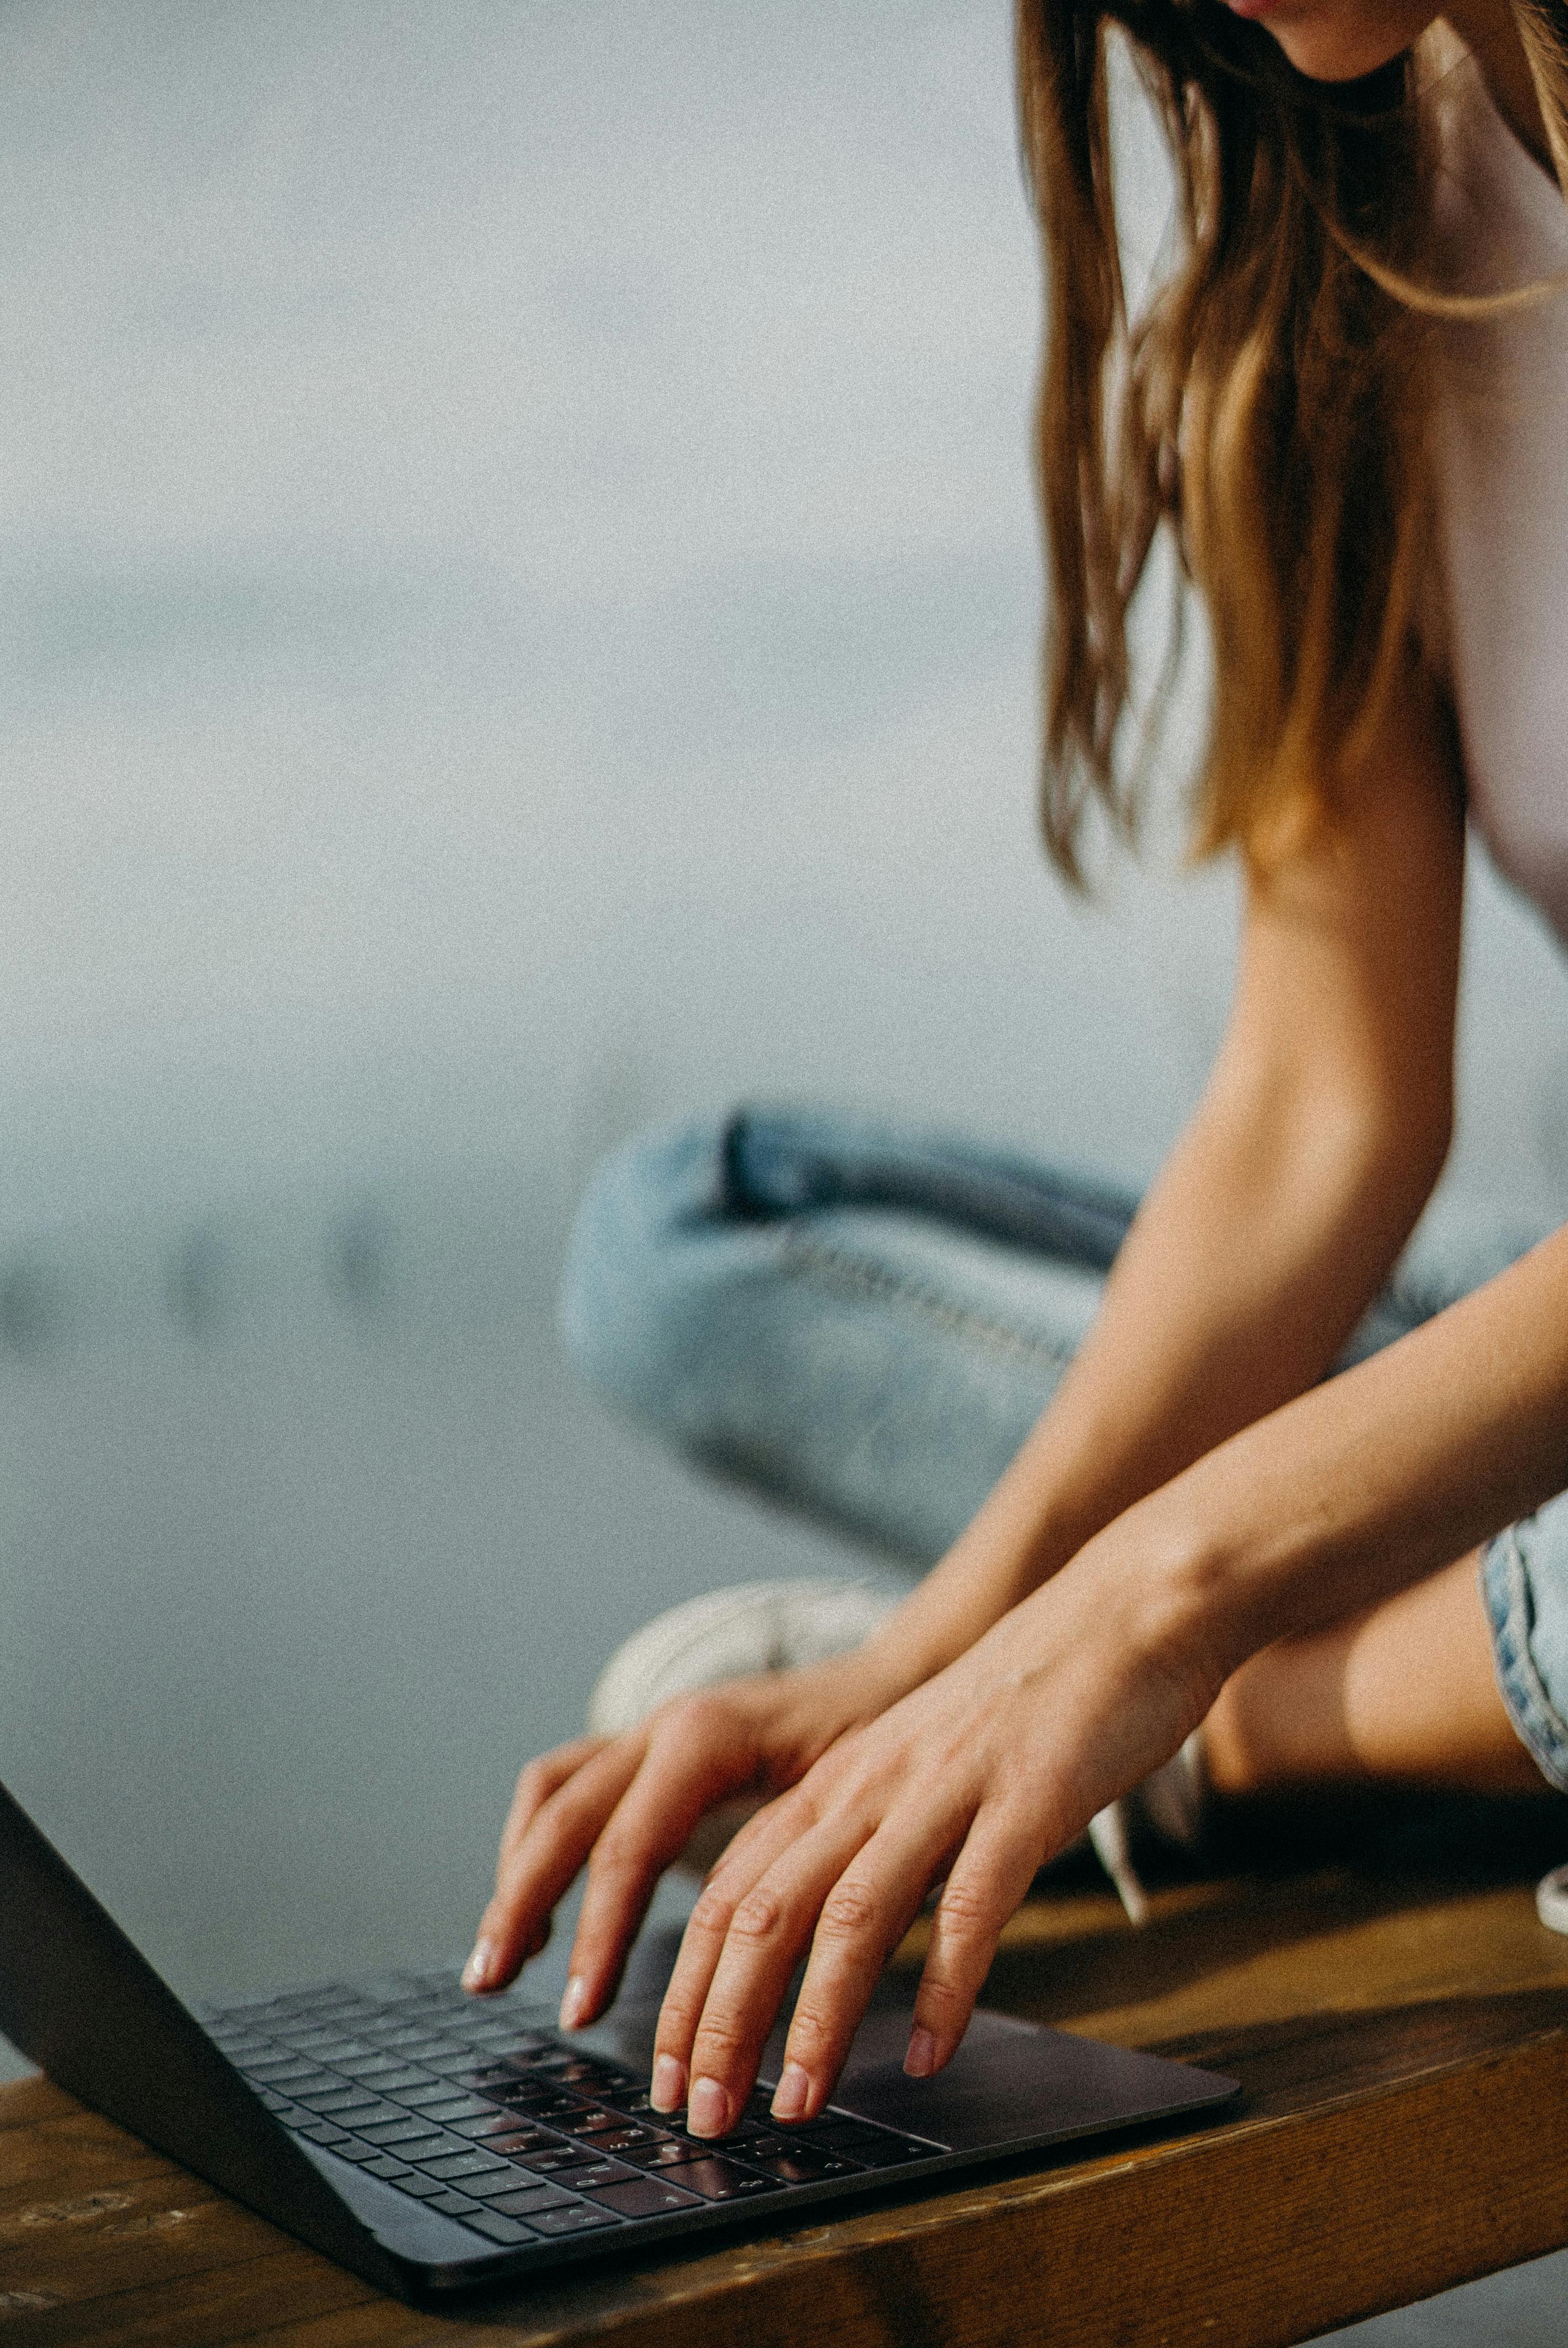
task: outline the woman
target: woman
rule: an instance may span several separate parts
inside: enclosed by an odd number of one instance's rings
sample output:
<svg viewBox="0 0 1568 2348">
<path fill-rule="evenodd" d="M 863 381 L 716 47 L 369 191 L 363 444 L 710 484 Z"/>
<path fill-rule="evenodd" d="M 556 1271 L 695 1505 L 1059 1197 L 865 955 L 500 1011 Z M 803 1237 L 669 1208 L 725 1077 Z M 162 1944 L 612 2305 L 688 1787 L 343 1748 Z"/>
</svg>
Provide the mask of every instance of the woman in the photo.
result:
<svg viewBox="0 0 1568 2348">
<path fill-rule="evenodd" d="M 906 2067 L 927 2075 L 952 2056 L 1005 1923 L 1040 1865 L 1143 1783 L 1166 1803 L 1201 1771 L 1220 1792 L 1359 1778 L 1498 1790 L 1568 1787 L 1568 1231 L 1433 1288 L 1386 1287 L 1449 1148 L 1465 802 L 1501 862 L 1568 935 L 1568 301 L 1540 282 L 1568 267 L 1568 11 L 1559 0 L 1462 0 L 1446 26 L 1404 0 L 1021 0 L 1018 44 L 1025 144 L 1050 264 L 1039 452 L 1053 587 L 1046 679 L 1046 837 L 1070 874 L 1089 803 L 1127 833 L 1125 617 L 1158 527 L 1171 527 L 1213 623 L 1216 685 L 1196 845 L 1241 855 L 1246 912 L 1230 1025 L 1200 1107 L 1137 1214 L 1114 1190 L 839 1120 L 753 1115 L 640 1148 L 603 1174 L 579 1228 L 568 1326 L 590 1373 L 699 1454 L 936 1568 L 854 1651 L 728 1680 L 552 1753 L 523 1771 L 467 1983 L 496 1989 L 544 1941 L 553 1905 L 589 1863 L 562 2020 L 582 2024 L 606 2006 L 657 1876 L 718 1804 L 772 1796 L 730 1842 L 692 1917 L 660 2021 L 652 2101 L 716 2137 L 739 2113 L 797 1959 L 810 1951 L 773 2109 L 787 2121 L 821 2110 L 886 1954 L 939 1883 Z M 1123 316 L 1111 197 L 1103 35 L 1114 14 L 1161 107 L 1178 169 L 1186 246 L 1138 322 Z"/>
</svg>

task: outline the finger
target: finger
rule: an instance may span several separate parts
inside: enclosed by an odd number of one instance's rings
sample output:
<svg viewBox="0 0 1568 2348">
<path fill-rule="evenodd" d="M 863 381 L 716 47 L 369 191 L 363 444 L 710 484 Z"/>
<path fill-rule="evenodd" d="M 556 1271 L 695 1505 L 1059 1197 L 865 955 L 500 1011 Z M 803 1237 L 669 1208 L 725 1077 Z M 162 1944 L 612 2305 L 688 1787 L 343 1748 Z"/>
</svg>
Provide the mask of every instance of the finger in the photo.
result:
<svg viewBox="0 0 1568 2348">
<path fill-rule="evenodd" d="M 518 1845 L 497 1869 L 497 1888 L 482 1917 L 474 1950 L 462 1978 L 470 1989 L 497 1990 L 514 1978 L 528 1948 L 587 1859 L 596 1838 L 642 1761 L 643 1740 L 633 1736 L 614 1739 L 581 1766 L 538 1807 Z"/>
<path fill-rule="evenodd" d="M 651 2099 L 656 2111 L 672 2113 L 686 2101 L 691 2049 L 734 1910 L 770 1865 L 789 1850 L 817 1820 L 808 1795 L 797 1787 L 774 1801 L 748 1828 L 744 1853 L 733 1843 L 707 1879 L 687 1921 L 674 1967 L 662 2001 L 655 2039 Z"/>
<path fill-rule="evenodd" d="M 704 1886 L 718 1886 L 736 1900 L 817 1821 L 821 1813 L 816 1804 L 800 1799 L 796 1788 L 771 1799 L 741 1824 L 704 1878 Z"/>
<path fill-rule="evenodd" d="M 595 2018 L 612 1999 L 627 1952 L 639 1929 L 659 1877 L 681 1852 L 702 1818 L 717 1802 L 755 1780 L 759 1759 L 755 1736 L 749 1723 L 721 1699 L 697 1696 L 655 1718 L 642 1765 L 594 1845 L 561 2013 L 563 2027 L 577 2027 Z"/>
<path fill-rule="evenodd" d="M 586 1735 L 571 1741 L 529 1762 L 520 1772 L 500 1841 L 497 1872 L 516 1852 L 538 1809 L 562 1785 L 611 1740 L 601 1735 Z"/>
<path fill-rule="evenodd" d="M 960 1802 L 943 1807 L 932 1789 L 924 1789 L 906 1798 L 853 1858 L 831 1887 L 816 1921 L 809 1960 L 788 2033 L 772 2110 L 782 2122 L 802 2121 L 818 2116 L 832 2092 L 887 1960 L 918 1911 L 927 1889 L 947 1864 L 967 1822 Z"/>
<path fill-rule="evenodd" d="M 671 2016 L 673 2031 L 690 2034 L 688 2127 L 696 2137 L 722 2137 L 738 2121 L 754 2085 L 761 2057 L 799 1958 L 810 1941 L 815 1924 L 860 1844 L 862 1829 L 837 1819 L 800 1840 L 735 1901 L 693 2030 L 690 2007 Z"/>
<path fill-rule="evenodd" d="M 1043 1844 L 1034 1820 L 981 1810 L 951 1869 L 934 1913 L 927 1953 L 916 2002 L 905 2070 L 913 2077 L 926 2077 L 945 2066 L 958 2049 L 995 1955 L 1001 1929 L 1021 1902 L 1043 1858 Z"/>
</svg>

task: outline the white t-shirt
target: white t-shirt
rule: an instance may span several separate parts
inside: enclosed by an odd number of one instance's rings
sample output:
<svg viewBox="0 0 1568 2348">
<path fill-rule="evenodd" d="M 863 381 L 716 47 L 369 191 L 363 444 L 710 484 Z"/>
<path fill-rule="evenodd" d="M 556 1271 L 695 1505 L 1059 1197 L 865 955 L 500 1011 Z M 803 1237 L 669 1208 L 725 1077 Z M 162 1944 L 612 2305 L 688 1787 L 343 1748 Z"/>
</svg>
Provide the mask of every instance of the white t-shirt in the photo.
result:
<svg viewBox="0 0 1568 2348">
<path fill-rule="evenodd" d="M 1448 679 L 1457 712 L 1471 817 L 1497 862 L 1568 944 L 1568 291 L 1553 292 L 1528 307 L 1442 327 L 1435 450 Z M 1443 161 L 1438 197 L 1441 278 L 1456 291 L 1491 293 L 1568 273 L 1568 205 L 1557 185 L 1527 153 L 1498 113 L 1472 59 L 1461 57 L 1437 88 Z"/>
</svg>

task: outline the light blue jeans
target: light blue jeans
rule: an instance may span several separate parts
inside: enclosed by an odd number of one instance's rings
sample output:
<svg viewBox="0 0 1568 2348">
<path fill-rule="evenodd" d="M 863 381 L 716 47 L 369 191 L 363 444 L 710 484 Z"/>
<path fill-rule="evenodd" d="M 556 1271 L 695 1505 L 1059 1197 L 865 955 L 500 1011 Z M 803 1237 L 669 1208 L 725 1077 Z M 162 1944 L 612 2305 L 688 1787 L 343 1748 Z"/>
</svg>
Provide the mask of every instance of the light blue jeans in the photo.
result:
<svg viewBox="0 0 1568 2348">
<path fill-rule="evenodd" d="M 1089 1173 L 1050 1167 L 855 1115 L 761 1107 L 642 1138 L 600 1166 L 583 1202 L 569 1251 L 562 1303 L 562 1333 L 581 1372 L 613 1404 L 699 1461 L 921 1571 L 939 1557 L 969 1519 L 1040 1415 L 1088 1326 L 1138 1201 L 1132 1190 Z M 1551 1783 L 1568 1792 L 1568 1495 L 1491 1542 L 1481 1572 L 1501 1690 L 1521 1737 Z M 1478 1237 L 1434 1260 L 1408 1259 L 1356 1333 L 1341 1368 L 1395 1340 L 1504 1265 L 1538 1233 Z"/>
</svg>

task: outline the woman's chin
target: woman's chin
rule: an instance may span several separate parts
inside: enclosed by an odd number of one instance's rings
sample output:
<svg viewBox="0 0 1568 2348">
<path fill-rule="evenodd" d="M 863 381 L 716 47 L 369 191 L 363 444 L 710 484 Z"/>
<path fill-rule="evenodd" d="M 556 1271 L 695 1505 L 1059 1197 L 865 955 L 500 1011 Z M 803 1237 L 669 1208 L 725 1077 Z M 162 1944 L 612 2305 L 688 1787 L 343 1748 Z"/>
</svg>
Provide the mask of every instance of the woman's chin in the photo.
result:
<svg viewBox="0 0 1568 2348">
<path fill-rule="evenodd" d="M 1419 0 L 1415 6 L 1399 5 L 1386 12 L 1350 12 L 1318 0 L 1226 0 L 1234 14 L 1262 25 L 1271 34 L 1293 67 L 1306 77 L 1327 84 L 1349 83 L 1376 73 L 1408 48 L 1428 19 Z"/>
<path fill-rule="evenodd" d="M 1327 85 L 1341 85 L 1361 80 L 1379 71 L 1401 53 L 1404 43 L 1391 48 L 1374 48 L 1348 57 L 1340 43 L 1315 40 L 1309 36 L 1297 41 L 1285 36 L 1272 22 L 1269 26 L 1292 67 L 1304 77 Z"/>
</svg>

